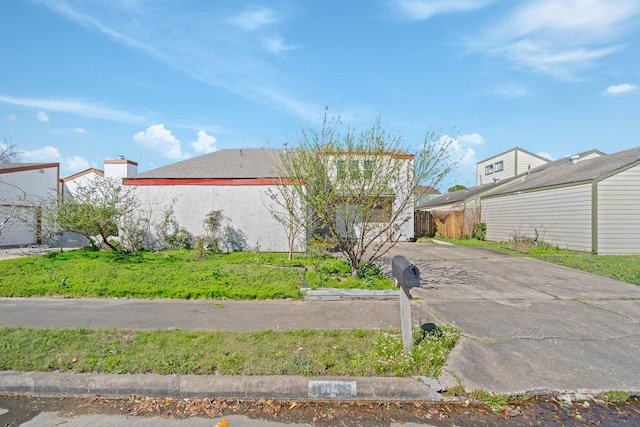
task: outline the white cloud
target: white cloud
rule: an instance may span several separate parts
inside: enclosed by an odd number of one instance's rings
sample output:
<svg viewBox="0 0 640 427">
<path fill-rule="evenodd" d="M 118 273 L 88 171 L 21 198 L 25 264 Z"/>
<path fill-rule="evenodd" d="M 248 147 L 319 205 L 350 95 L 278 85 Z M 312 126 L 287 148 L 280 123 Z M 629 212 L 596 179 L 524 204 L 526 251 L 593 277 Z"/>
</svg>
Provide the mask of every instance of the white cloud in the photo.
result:
<svg viewBox="0 0 640 427">
<path fill-rule="evenodd" d="M 496 0 L 396 0 L 395 3 L 402 15 L 409 19 L 420 20 L 427 19 L 437 14 L 441 14 L 471 11 L 477 9 L 482 8 Z"/>
<path fill-rule="evenodd" d="M 88 132 L 83 128 L 74 128 L 73 131 L 74 133 L 79 134 L 88 134 Z"/>
<path fill-rule="evenodd" d="M 258 30 L 268 26 L 280 20 L 274 11 L 268 8 L 258 8 L 260 9 L 248 10 L 233 17 L 230 21 L 234 24 L 245 30 L 252 31 Z"/>
<path fill-rule="evenodd" d="M 640 14 L 640 2 L 633 0 L 534 0 L 518 2 L 517 7 L 498 24 L 492 27 L 475 47 L 504 57 L 518 67 L 529 69 L 561 78 L 574 78 L 576 73 L 595 65 L 599 60 L 623 49 L 622 40 L 627 33 L 633 18 Z"/>
<path fill-rule="evenodd" d="M 473 134 L 462 135 L 457 138 L 457 140 L 461 143 L 459 144 L 463 144 L 479 145 L 484 143 L 485 139 L 481 135 L 477 133 L 473 133 Z"/>
<path fill-rule="evenodd" d="M 53 111 L 76 114 L 82 116 L 128 123 L 133 123 L 141 121 L 142 117 L 131 114 L 126 112 L 79 101 L 61 100 L 53 100 L 21 98 L 0 95 L 0 102 L 35 108 L 40 108 Z"/>
<path fill-rule="evenodd" d="M 215 142 L 216 144 L 216 138 L 212 136 L 207 134 L 204 130 L 198 130 L 198 137 L 197 141 L 190 143 L 191 147 L 195 150 L 195 152 L 200 154 L 204 154 L 216 151 Z"/>
<path fill-rule="evenodd" d="M 26 162 L 56 162 L 60 160 L 60 154 L 56 147 L 50 146 L 46 146 L 42 148 L 30 151 L 22 151 L 21 156 L 22 160 Z"/>
<path fill-rule="evenodd" d="M 555 160 L 553 156 L 550 153 L 546 152 L 538 152 L 537 155 L 547 159 L 550 160 Z"/>
<path fill-rule="evenodd" d="M 449 148 L 452 153 L 453 159 L 458 161 L 458 166 L 461 167 L 473 166 L 477 163 L 474 149 L 469 147 L 470 144 L 475 146 L 483 144 L 485 140 L 480 134 L 474 133 L 473 134 L 461 135 L 456 137 L 452 137 L 448 135 L 444 135 L 437 141 L 441 144 L 445 144 L 450 141 Z"/>
<path fill-rule="evenodd" d="M 505 84 L 501 86 L 494 89 L 491 93 L 493 95 L 504 98 L 516 98 L 523 97 L 529 95 L 529 91 L 527 87 L 517 84 Z"/>
<path fill-rule="evenodd" d="M 88 161 L 82 157 L 78 156 L 73 156 L 65 158 L 65 163 L 66 169 L 73 173 L 88 169 L 90 167 Z"/>
<path fill-rule="evenodd" d="M 18 121 L 18 117 L 14 114 L 9 114 L 9 116 L 7 116 L 7 120 L 10 121 Z"/>
<path fill-rule="evenodd" d="M 137 132 L 133 137 L 134 141 L 143 146 L 158 152 L 168 159 L 183 159 L 187 157 L 182 151 L 180 141 L 173 135 L 171 131 L 165 128 L 163 124 L 151 125 L 144 131 Z"/>
<path fill-rule="evenodd" d="M 175 69 L 210 86 L 220 88 L 261 105 L 267 105 L 296 114 L 303 120 L 311 120 L 324 105 L 307 102 L 301 97 L 301 90 L 289 90 L 290 75 L 286 70 L 281 72 L 263 59 L 263 49 L 255 49 L 256 44 L 264 48 L 260 31 L 256 35 L 255 30 L 267 29 L 272 30 L 271 26 L 289 18 L 288 13 L 295 13 L 296 8 L 279 3 L 285 12 L 269 8 L 259 8 L 247 9 L 231 18 L 227 8 L 220 2 L 202 2 L 197 13 L 208 19 L 193 19 L 194 8 L 174 7 L 168 15 L 166 7 L 156 7 L 154 2 L 119 1 L 115 2 L 87 2 L 80 0 L 69 0 L 62 2 L 51 0 L 42 0 L 43 4 L 63 17 L 82 27 L 99 32 L 117 43 L 136 49 L 161 61 Z M 140 122 L 142 118 L 130 114 L 121 121 Z M 235 31 L 229 24 L 248 31 Z M 213 27 L 222 31 L 212 31 Z"/>
<path fill-rule="evenodd" d="M 608 87 L 607 88 L 604 92 L 604 94 L 609 95 L 619 95 L 625 93 L 636 91 L 639 89 L 636 85 L 628 84 L 620 84 L 618 85 L 612 85 Z"/>
<path fill-rule="evenodd" d="M 49 122 L 49 118 L 44 112 L 40 111 L 39 111 L 36 116 L 39 121 L 44 122 Z"/>
<path fill-rule="evenodd" d="M 267 51 L 277 56 L 279 56 L 283 52 L 290 50 L 295 49 L 295 47 L 286 45 L 280 37 L 276 37 L 274 38 L 269 38 L 264 40 L 264 44 Z"/>
</svg>

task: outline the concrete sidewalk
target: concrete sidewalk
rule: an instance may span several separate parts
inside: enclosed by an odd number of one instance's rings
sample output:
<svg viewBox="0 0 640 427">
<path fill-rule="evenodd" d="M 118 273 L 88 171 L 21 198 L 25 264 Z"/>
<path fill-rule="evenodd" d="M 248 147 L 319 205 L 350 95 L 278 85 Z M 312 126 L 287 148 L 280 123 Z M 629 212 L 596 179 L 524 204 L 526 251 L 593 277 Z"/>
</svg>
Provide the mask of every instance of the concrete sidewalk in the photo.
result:
<svg viewBox="0 0 640 427">
<path fill-rule="evenodd" d="M 11 326 L 69 328 L 82 327 L 96 329 L 120 328 L 141 330 L 149 329 L 222 330 L 237 331 L 315 329 L 400 329 L 399 301 L 342 300 L 338 301 L 254 301 L 82 299 L 40 298 L 0 298 L 0 326 Z M 384 378 L 264 376 L 128 375 L 112 375 L 26 372 L 0 372 L 0 393 L 19 394 L 91 396 L 96 395 L 118 397 L 132 395 L 141 395 L 175 397 L 212 397 L 234 399 L 261 399 L 396 401 L 443 401 L 438 381 L 426 377 L 406 378 Z"/>
</svg>

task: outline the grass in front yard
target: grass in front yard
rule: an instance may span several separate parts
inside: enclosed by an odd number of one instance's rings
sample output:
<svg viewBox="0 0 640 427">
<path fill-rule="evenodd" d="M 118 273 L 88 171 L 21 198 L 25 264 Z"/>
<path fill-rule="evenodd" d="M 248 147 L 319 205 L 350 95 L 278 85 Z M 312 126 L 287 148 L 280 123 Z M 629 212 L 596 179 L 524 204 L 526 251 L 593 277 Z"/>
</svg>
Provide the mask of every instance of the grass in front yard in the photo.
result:
<svg viewBox="0 0 640 427">
<path fill-rule="evenodd" d="M 423 375 L 437 377 L 459 336 L 459 329 L 444 327 L 436 334 L 419 339 L 410 356 L 403 354 L 399 333 L 387 331 L 353 330 L 305 330 L 278 332 L 269 330 L 258 332 L 157 331 L 137 331 L 117 330 L 0 328 L 0 342 L 4 343 L 0 357 L 0 370 L 125 374 L 133 373 L 233 375 L 371 376 L 375 375 L 392 376 Z"/>
<path fill-rule="evenodd" d="M 271 299 L 300 298 L 299 291 L 306 273 L 307 282 L 313 287 L 343 287 L 381 289 L 394 288 L 390 280 L 379 275 L 357 279 L 351 278 L 350 270 L 346 261 L 332 257 L 310 257 L 299 255 L 289 261 L 284 253 L 236 252 L 224 254 L 208 254 L 202 258 L 198 257 L 196 251 L 137 252 L 132 254 L 78 250 L 0 261 L 0 296 L 28 297 L 37 296 L 90 297 L 210 299 Z"/>
<path fill-rule="evenodd" d="M 616 256 L 594 255 L 589 253 L 567 250 L 544 243 L 537 245 L 509 242 L 495 242 L 481 241 L 474 239 L 437 239 L 463 246 L 485 247 L 516 255 L 523 255 L 587 272 L 611 278 L 640 286 L 640 256 L 636 255 L 628 256 Z"/>
</svg>

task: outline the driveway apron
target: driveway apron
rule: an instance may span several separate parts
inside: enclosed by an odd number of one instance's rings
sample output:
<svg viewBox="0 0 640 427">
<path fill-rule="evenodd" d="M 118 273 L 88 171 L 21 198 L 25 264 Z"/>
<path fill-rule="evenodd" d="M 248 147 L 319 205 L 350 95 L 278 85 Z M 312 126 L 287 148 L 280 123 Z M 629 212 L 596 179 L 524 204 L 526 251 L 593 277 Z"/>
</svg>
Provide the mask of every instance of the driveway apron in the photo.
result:
<svg viewBox="0 0 640 427">
<path fill-rule="evenodd" d="M 511 256 L 488 249 L 420 243 L 401 243 L 386 254 L 387 261 L 399 253 L 419 267 L 421 274 L 421 287 L 412 290 L 414 319 L 420 322 L 447 323 L 460 327 L 463 337 L 451 355 L 440 382 L 447 388 L 462 383 L 468 391 L 483 389 L 495 393 L 518 393 L 542 391 L 589 391 L 624 390 L 640 394 L 640 287 L 622 282 L 529 258 Z"/>
</svg>

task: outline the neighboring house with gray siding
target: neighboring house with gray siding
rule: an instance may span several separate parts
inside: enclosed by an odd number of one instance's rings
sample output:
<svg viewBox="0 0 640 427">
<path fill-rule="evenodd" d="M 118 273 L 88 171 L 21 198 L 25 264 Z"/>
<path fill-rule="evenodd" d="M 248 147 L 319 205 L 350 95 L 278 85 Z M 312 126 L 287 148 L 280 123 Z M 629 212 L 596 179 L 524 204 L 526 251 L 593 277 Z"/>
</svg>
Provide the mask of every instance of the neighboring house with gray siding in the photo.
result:
<svg viewBox="0 0 640 427">
<path fill-rule="evenodd" d="M 524 237 L 553 244 L 564 248 L 601 254 L 640 254 L 640 146 L 629 150 L 607 155 L 596 149 L 554 161 L 547 161 L 531 170 L 527 168 L 516 176 L 499 180 L 465 190 L 446 194 L 417 207 L 418 210 L 437 212 L 452 211 L 464 211 L 466 218 L 477 218 L 486 224 L 486 240 L 504 241 L 519 237 Z M 491 161 L 502 161 L 506 159 L 496 155 Z M 481 169 L 486 161 L 478 163 L 477 171 Z M 469 208 L 474 210 L 474 216 L 468 213 Z M 476 216 L 478 206 L 481 214 Z"/>
<path fill-rule="evenodd" d="M 481 217 L 487 226 L 487 240 L 508 240 L 516 236 L 524 236 L 553 244 L 565 248 L 602 254 L 640 254 L 640 147 L 625 151 L 607 155 L 594 150 L 578 157 L 564 158 L 532 170 L 530 175 L 524 175 L 508 185 L 501 186 L 482 198 Z"/>
<path fill-rule="evenodd" d="M 509 150 L 481 161 L 477 163 L 476 170 L 476 185 L 480 185 L 515 177 L 544 164 L 550 161 L 538 155 L 522 149 L 517 146 Z"/>
</svg>

